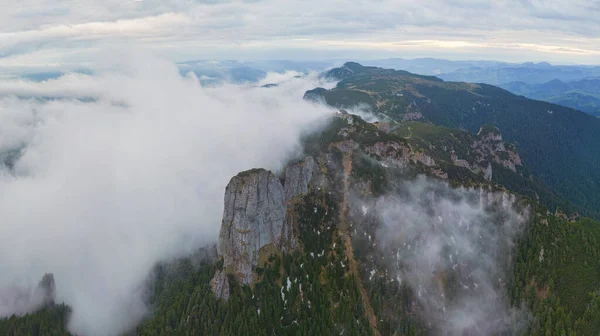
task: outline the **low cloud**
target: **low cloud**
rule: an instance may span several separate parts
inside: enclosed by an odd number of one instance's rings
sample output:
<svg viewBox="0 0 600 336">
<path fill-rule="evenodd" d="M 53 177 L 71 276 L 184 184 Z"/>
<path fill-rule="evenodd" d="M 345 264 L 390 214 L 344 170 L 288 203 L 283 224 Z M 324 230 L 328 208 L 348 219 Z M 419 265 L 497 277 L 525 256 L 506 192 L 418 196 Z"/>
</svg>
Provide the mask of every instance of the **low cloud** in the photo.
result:
<svg viewBox="0 0 600 336">
<path fill-rule="evenodd" d="M 423 178 L 404 183 L 398 193 L 379 198 L 372 209 L 380 224 L 377 234 L 378 248 L 384 255 L 392 256 L 388 274 L 400 284 L 407 284 L 413 289 L 418 308 L 414 308 L 437 334 L 450 335 L 471 335 L 516 334 L 527 322 L 527 310 L 511 307 L 507 295 L 507 285 L 512 269 L 512 256 L 515 240 L 523 230 L 528 219 L 528 210 L 518 205 L 514 197 L 507 193 L 496 193 L 480 190 L 452 189 L 447 183 Z"/>
<path fill-rule="evenodd" d="M 26 292 L 35 286 L 45 273 L 52 272 L 56 281 L 56 299 L 73 307 L 73 314 L 68 326 L 72 332 L 88 335 L 116 334 L 133 326 L 147 312 L 142 297 L 144 281 L 156 261 L 187 254 L 204 244 L 214 242 L 220 227 L 224 189 L 231 176 L 246 168 L 263 167 L 278 170 L 289 156 L 300 150 L 299 134 L 329 114 L 329 109 L 302 101 L 304 90 L 320 85 L 314 77 L 282 81 L 280 86 L 268 89 L 253 86 L 224 85 L 217 88 L 203 88 L 195 77 L 181 77 L 174 64 L 140 55 L 129 55 L 130 62 L 112 62 L 95 76 L 75 74 L 44 82 L 0 81 L 0 154 L 12 153 L 12 164 L 0 166 L 0 212 L 2 216 L 0 240 L 0 314 L 23 313 L 1 294 L 3 290 L 18 287 Z M 33 97 L 25 100 L 14 95 Z"/>
</svg>

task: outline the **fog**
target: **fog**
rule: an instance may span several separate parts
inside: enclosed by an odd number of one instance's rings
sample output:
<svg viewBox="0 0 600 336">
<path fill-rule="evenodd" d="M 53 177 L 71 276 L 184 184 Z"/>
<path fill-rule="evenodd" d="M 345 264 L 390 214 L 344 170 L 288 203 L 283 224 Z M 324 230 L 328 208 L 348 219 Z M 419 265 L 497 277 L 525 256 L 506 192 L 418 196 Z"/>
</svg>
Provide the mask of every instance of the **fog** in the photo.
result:
<svg viewBox="0 0 600 336">
<path fill-rule="evenodd" d="M 227 84 L 216 88 L 203 88 L 195 77 L 181 77 L 175 65 L 155 58 L 137 55 L 125 62 L 107 57 L 106 63 L 94 75 L 72 74 L 44 82 L 0 81 L 0 158 L 12 157 L 8 165 L 0 165 L 0 275 L 0 315 L 4 316 L 29 310 L 5 293 L 31 293 L 44 274 L 51 271 L 56 281 L 56 300 L 70 305 L 74 310 L 68 325 L 70 331 L 87 335 L 112 335 L 133 327 L 147 311 L 142 295 L 144 281 L 157 261 L 188 254 L 202 245 L 214 242 L 219 232 L 223 207 L 224 189 L 230 178 L 241 170 L 257 167 L 279 170 L 288 157 L 301 150 L 298 140 L 301 133 L 324 119 L 332 111 L 302 100 L 304 91 L 327 83 L 317 83 L 316 75 L 294 79 L 295 73 L 270 75 L 265 79 L 280 86 L 266 89 L 251 85 L 239 86 Z"/>
<path fill-rule="evenodd" d="M 512 254 L 515 240 L 524 229 L 528 218 L 528 209 L 518 204 L 517 199 L 509 194 L 461 188 L 453 190 L 447 183 L 421 177 L 414 181 L 404 183 L 398 193 L 387 195 L 376 200 L 373 213 L 379 218 L 380 225 L 377 233 L 378 247 L 381 252 L 391 256 L 390 275 L 396 279 L 399 285 L 408 284 L 413 290 L 418 304 L 414 307 L 437 335 L 471 335 L 514 334 L 526 324 L 528 314 L 526 310 L 510 306 L 506 288 L 512 269 Z"/>
</svg>

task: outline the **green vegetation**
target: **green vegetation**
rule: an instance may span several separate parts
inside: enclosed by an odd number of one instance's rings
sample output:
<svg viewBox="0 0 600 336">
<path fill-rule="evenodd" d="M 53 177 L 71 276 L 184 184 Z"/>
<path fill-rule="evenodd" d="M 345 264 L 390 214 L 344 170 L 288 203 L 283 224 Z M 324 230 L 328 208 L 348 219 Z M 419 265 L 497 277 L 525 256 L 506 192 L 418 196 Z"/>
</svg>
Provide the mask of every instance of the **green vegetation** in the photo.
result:
<svg viewBox="0 0 600 336">
<path fill-rule="evenodd" d="M 514 270 L 515 280 L 511 290 L 511 297 L 515 304 L 525 301 L 535 318 L 529 329 L 529 335 L 588 335 L 597 334 L 600 329 L 600 307 L 598 303 L 598 291 L 600 287 L 600 223 L 584 220 L 574 223 L 568 223 L 553 216 L 539 215 L 520 242 Z M 543 213 L 542 207 L 537 210 Z"/>
<path fill-rule="evenodd" d="M 374 195 L 380 195 L 384 192 L 386 184 L 386 169 L 381 165 L 382 164 L 366 155 L 356 155 L 353 161 L 353 169 L 352 173 L 356 180 L 370 181 Z"/>
<path fill-rule="evenodd" d="M 23 316 L 14 316 L 4 319 L 0 319 L 0 335 L 9 336 L 34 335 L 45 336 L 55 336 L 70 335 L 66 329 L 66 323 L 71 310 L 65 304 L 59 305 L 52 305 L 44 308 L 34 313 Z"/>
<path fill-rule="evenodd" d="M 241 286 L 230 277 L 231 291 L 230 301 L 217 300 L 208 285 L 217 265 L 204 263 L 195 270 L 188 259 L 178 261 L 177 271 L 169 273 L 162 269 L 158 268 L 152 303 L 155 308 L 153 316 L 137 328 L 136 335 L 340 335 L 370 335 L 372 332 L 364 315 L 359 293 L 352 276 L 348 272 L 348 265 L 344 256 L 343 248 L 333 222 L 337 216 L 331 198 L 324 193 L 308 195 L 296 210 L 302 220 L 300 230 L 302 240 L 304 244 L 304 253 L 296 252 L 279 256 L 274 254 L 269 258 L 273 261 L 260 270 L 262 279 L 252 287 Z M 336 247 L 332 248 L 331 242 L 337 242 Z"/>
<path fill-rule="evenodd" d="M 366 122 L 362 119 L 353 115 L 345 115 L 352 118 L 351 122 L 342 116 L 332 117 L 330 123 L 320 132 L 310 133 L 303 138 L 304 152 L 310 155 L 317 155 L 322 152 L 329 152 L 329 146 L 333 143 L 340 142 L 346 140 L 352 140 L 362 146 L 369 146 L 378 142 L 393 141 L 402 144 L 408 144 L 405 139 L 395 134 L 388 134 L 379 130 L 375 125 Z"/>
<path fill-rule="evenodd" d="M 236 175 L 239 177 L 245 177 L 250 176 L 259 172 L 263 170 L 264 169 L 258 168 L 254 168 L 244 171 L 241 172 Z"/>
<path fill-rule="evenodd" d="M 299 231 L 303 249 L 287 254 L 272 253 L 257 271 L 260 278 L 253 286 L 241 286 L 230 277 L 230 301 L 217 300 L 208 283 L 221 264 L 207 259 L 197 265 L 192 259 L 186 258 L 156 266 L 149 292 L 152 314 L 133 331 L 131 335 L 291 335 L 373 335 L 361 301 L 361 295 L 349 265 L 337 227 L 339 195 L 324 189 L 305 196 L 295 209 L 300 219 Z M 570 223 L 546 214 L 546 210 L 529 201 L 537 218 L 526 230 L 517 245 L 512 277 L 508 289 L 513 306 L 525 304 L 532 315 L 526 335 L 595 335 L 600 327 L 600 224 L 589 220 Z M 353 248 L 360 265 L 360 275 L 378 321 L 378 332 L 382 335 L 423 335 L 432 332 L 420 318 L 412 289 L 405 284 L 401 286 L 384 278 L 369 279 L 366 266 L 384 269 L 385 261 L 371 258 L 372 242 L 364 234 L 353 237 Z M 0 320 L 0 335 L 68 335 L 64 326 L 70 309 L 63 305 L 56 305 L 26 316 Z M 361 179 L 371 180 L 379 175 L 370 173 L 359 159 L 354 168 Z M 386 183 L 393 178 L 382 171 Z"/>
<path fill-rule="evenodd" d="M 460 167 L 453 164 L 451 157 L 452 150 L 457 158 L 471 162 L 477 161 L 479 154 L 471 147 L 476 141 L 480 141 L 480 137 L 472 133 L 466 131 L 417 122 L 401 122 L 394 127 L 394 133 L 407 139 L 413 149 L 425 151 L 429 156 L 433 157 L 447 174 L 449 179 L 459 185 L 467 185 L 484 182 L 482 177 L 474 176 L 468 168 Z M 558 195 L 525 168 L 518 166 L 516 173 L 504 166 L 493 161 L 488 157 L 484 157 L 484 161 L 492 161 L 493 174 L 492 182 L 502 186 L 514 192 L 536 200 L 553 211 L 559 207 L 568 213 L 577 213 L 581 209 Z M 491 133 L 496 134 L 497 128 L 483 125 L 482 130 L 482 135 Z M 497 151 L 495 154 L 502 160 L 508 160 L 508 152 Z M 506 149 L 516 152 L 516 148 L 513 144 L 505 143 Z"/>
<path fill-rule="evenodd" d="M 410 111 L 421 113 L 423 121 L 446 127 L 465 130 L 476 133 L 482 125 L 490 124 L 499 128 L 505 140 L 516 145 L 526 167 L 562 198 L 568 200 L 577 206 L 582 214 L 600 219 L 600 150 L 600 136 L 600 119 L 565 107 L 529 99 L 490 85 L 446 82 L 436 79 L 383 69 L 353 65 L 354 73 L 345 73 L 335 89 L 320 92 L 329 105 L 339 106 L 348 101 L 358 101 L 374 107 L 374 112 L 386 115 L 396 121 L 403 121 Z M 335 69 L 329 73 L 334 75 L 340 71 Z M 363 95 L 355 92 L 368 93 L 368 99 Z M 405 107 L 411 102 L 411 108 Z M 344 101 L 337 98 L 344 97 Z"/>
</svg>

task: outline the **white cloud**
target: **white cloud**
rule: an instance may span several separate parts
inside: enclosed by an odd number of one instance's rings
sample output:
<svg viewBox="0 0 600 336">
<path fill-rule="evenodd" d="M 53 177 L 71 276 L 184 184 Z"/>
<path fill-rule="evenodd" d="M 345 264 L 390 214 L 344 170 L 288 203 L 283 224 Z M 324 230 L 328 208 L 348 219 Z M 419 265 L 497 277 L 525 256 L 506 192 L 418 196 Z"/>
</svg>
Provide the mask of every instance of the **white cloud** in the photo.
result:
<svg viewBox="0 0 600 336">
<path fill-rule="evenodd" d="M 508 297 L 507 284 L 512 265 L 515 242 L 524 229 L 529 217 L 529 209 L 521 206 L 511 194 L 461 188 L 453 190 L 447 183 L 420 177 L 414 181 L 402 183 L 398 193 L 391 193 L 374 201 L 372 216 L 378 217 L 377 247 L 386 258 L 391 276 L 404 284 L 409 284 L 420 306 L 416 309 L 432 329 L 433 334 L 464 335 L 518 334 L 521 328 L 527 325 L 528 312 L 520 307 L 511 307 Z"/>
<path fill-rule="evenodd" d="M 198 56 L 223 58 L 260 57 L 260 51 L 272 50 L 275 55 L 285 49 L 303 49 L 306 56 L 309 49 L 345 50 L 350 59 L 353 51 L 368 50 L 381 53 L 412 54 L 426 55 L 437 52 L 439 46 L 467 46 L 445 50 L 449 54 L 461 54 L 468 57 L 540 59 L 592 62 L 600 55 L 600 24 L 595 15 L 600 11 L 598 3 L 582 0 L 566 2 L 560 0 L 540 1 L 513 0 L 495 1 L 476 0 L 462 1 L 427 0 L 418 2 L 403 0 L 355 1 L 351 3 L 342 0 L 320 1 L 315 0 L 299 1 L 266 0 L 258 1 L 201 1 L 181 0 L 159 1 L 70 1 L 65 2 L 25 0 L 5 7 L 10 9 L 0 14 L 0 53 L 10 54 L 28 52 L 40 48 L 51 48 L 61 50 L 84 49 L 100 41 L 111 41 L 125 38 L 144 46 L 161 50 L 171 59 L 181 60 Z"/>
<path fill-rule="evenodd" d="M 26 288 L 33 287 L 45 272 L 54 272 L 57 288 L 57 299 L 71 305 L 74 310 L 69 326 L 72 331 L 87 335 L 114 334 L 134 325 L 146 310 L 140 296 L 141 286 L 153 264 L 158 260 L 188 253 L 202 244 L 215 241 L 220 226 L 224 188 L 231 176 L 242 170 L 257 167 L 278 169 L 286 157 L 298 149 L 298 138 L 301 131 L 328 113 L 327 109 L 304 102 L 301 97 L 304 91 L 317 85 L 312 79 L 285 80 L 281 86 L 271 89 L 229 85 L 218 88 L 202 88 L 194 78 L 181 78 L 174 64 L 138 56 L 125 63 L 111 63 L 108 71 L 95 76 L 73 75 L 46 82 L 32 83 L 17 81 L 0 82 L 0 94 L 11 94 L 97 98 L 95 102 L 83 102 L 71 99 L 50 101 L 24 100 L 8 96 L 0 97 L 0 151 L 26 146 L 12 171 L 0 169 L 0 211 L 3 215 L 0 235 L 0 288 L 9 288 L 17 284 Z M 11 306 L 0 298 L 0 313 L 9 314 Z"/>
</svg>

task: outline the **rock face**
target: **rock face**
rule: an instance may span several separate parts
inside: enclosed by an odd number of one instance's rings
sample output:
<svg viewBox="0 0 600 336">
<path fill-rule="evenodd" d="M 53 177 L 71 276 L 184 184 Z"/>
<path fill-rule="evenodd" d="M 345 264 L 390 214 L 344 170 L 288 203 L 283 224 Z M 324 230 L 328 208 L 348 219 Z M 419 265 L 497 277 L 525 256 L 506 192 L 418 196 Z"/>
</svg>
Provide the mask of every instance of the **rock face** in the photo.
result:
<svg viewBox="0 0 600 336">
<path fill-rule="evenodd" d="M 225 272 L 221 270 L 217 270 L 212 280 L 211 279 L 210 285 L 217 298 L 221 298 L 227 301 L 230 295 L 229 283 L 228 278 Z"/>
<path fill-rule="evenodd" d="M 411 162 L 420 162 L 428 167 L 432 167 L 436 165 L 436 162 L 429 156 L 422 152 L 415 152 L 408 146 L 391 141 L 392 142 L 378 142 L 371 146 L 368 146 L 364 149 L 366 153 L 378 156 L 400 166 L 404 166 Z"/>
<path fill-rule="evenodd" d="M 297 222 L 293 209 L 296 196 L 307 194 L 315 167 L 315 160 L 310 156 L 297 163 L 288 165 L 285 171 L 285 187 L 272 172 L 262 169 L 255 169 L 240 173 L 231 179 L 225 190 L 223 219 L 217 247 L 218 256 L 223 258 L 223 270 L 217 271 L 211 282 L 211 288 L 217 297 L 227 300 L 229 296 L 229 285 L 227 274 L 232 274 L 239 283 L 247 285 L 253 282 L 253 270 L 259 263 L 261 249 L 270 246 L 264 251 L 288 251 L 296 248 L 297 243 L 295 226 Z"/>
<path fill-rule="evenodd" d="M 309 156 L 304 161 L 287 167 L 285 173 L 285 186 L 284 184 L 285 198 L 286 202 L 290 201 L 294 196 L 305 194 L 308 192 L 308 186 L 313 174 L 315 163 L 313 158 Z"/>
<path fill-rule="evenodd" d="M 484 142 L 502 142 L 503 140 L 500 132 L 498 128 L 494 126 L 489 125 L 485 125 L 481 127 L 480 128 L 477 134 Z"/>
<path fill-rule="evenodd" d="M 309 188 L 309 184 L 312 179 L 315 166 L 315 160 L 310 156 L 299 163 L 288 165 L 285 172 L 285 182 L 284 186 L 285 196 L 285 201 L 288 208 L 285 221 L 283 228 L 281 249 L 285 252 L 295 249 L 297 246 L 297 229 L 298 218 L 293 210 L 296 196 L 308 194 Z"/>
<path fill-rule="evenodd" d="M 479 157 L 478 162 L 471 164 L 474 171 L 480 170 L 481 171 L 485 171 L 486 176 L 488 170 L 484 164 L 489 156 L 493 157 L 493 162 L 497 163 L 509 169 L 513 172 L 517 173 L 517 166 L 522 166 L 521 160 L 515 146 L 512 144 L 502 142 L 502 137 L 499 130 L 495 127 L 491 126 L 483 126 L 479 131 L 477 135 L 478 139 L 470 146 Z"/>
<path fill-rule="evenodd" d="M 286 210 L 283 185 L 272 172 L 262 169 L 256 169 L 243 172 L 232 178 L 226 188 L 225 197 L 225 204 L 222 225 L 218 245 L 218 254 L 223 257 L 225 272 L 233 274 L 238 281 L 244 284 L 249 284 L 253 282 L 252 269 L 258 265 L 259 251 L 262 247 L 272 244 L 279 248 L 282 243 L 282 236 Z"/>
<path fill-rule="evenodd" d="M 488 165 L 485 172 L 484 177 L 484 179 L 488 181 L 488 182 L 492 180 L 492 168 L 491 163 L 488 163 Z"/>
<path fill-rule="evenodd" d="M 413 101 L 406 107 L 406 111 L 405 112 L 402 116 L 402 120 L 405 121 L 419 120 L 424 119 L 424 117 L 420 111 L 415 101 Z"/>
</svg>

